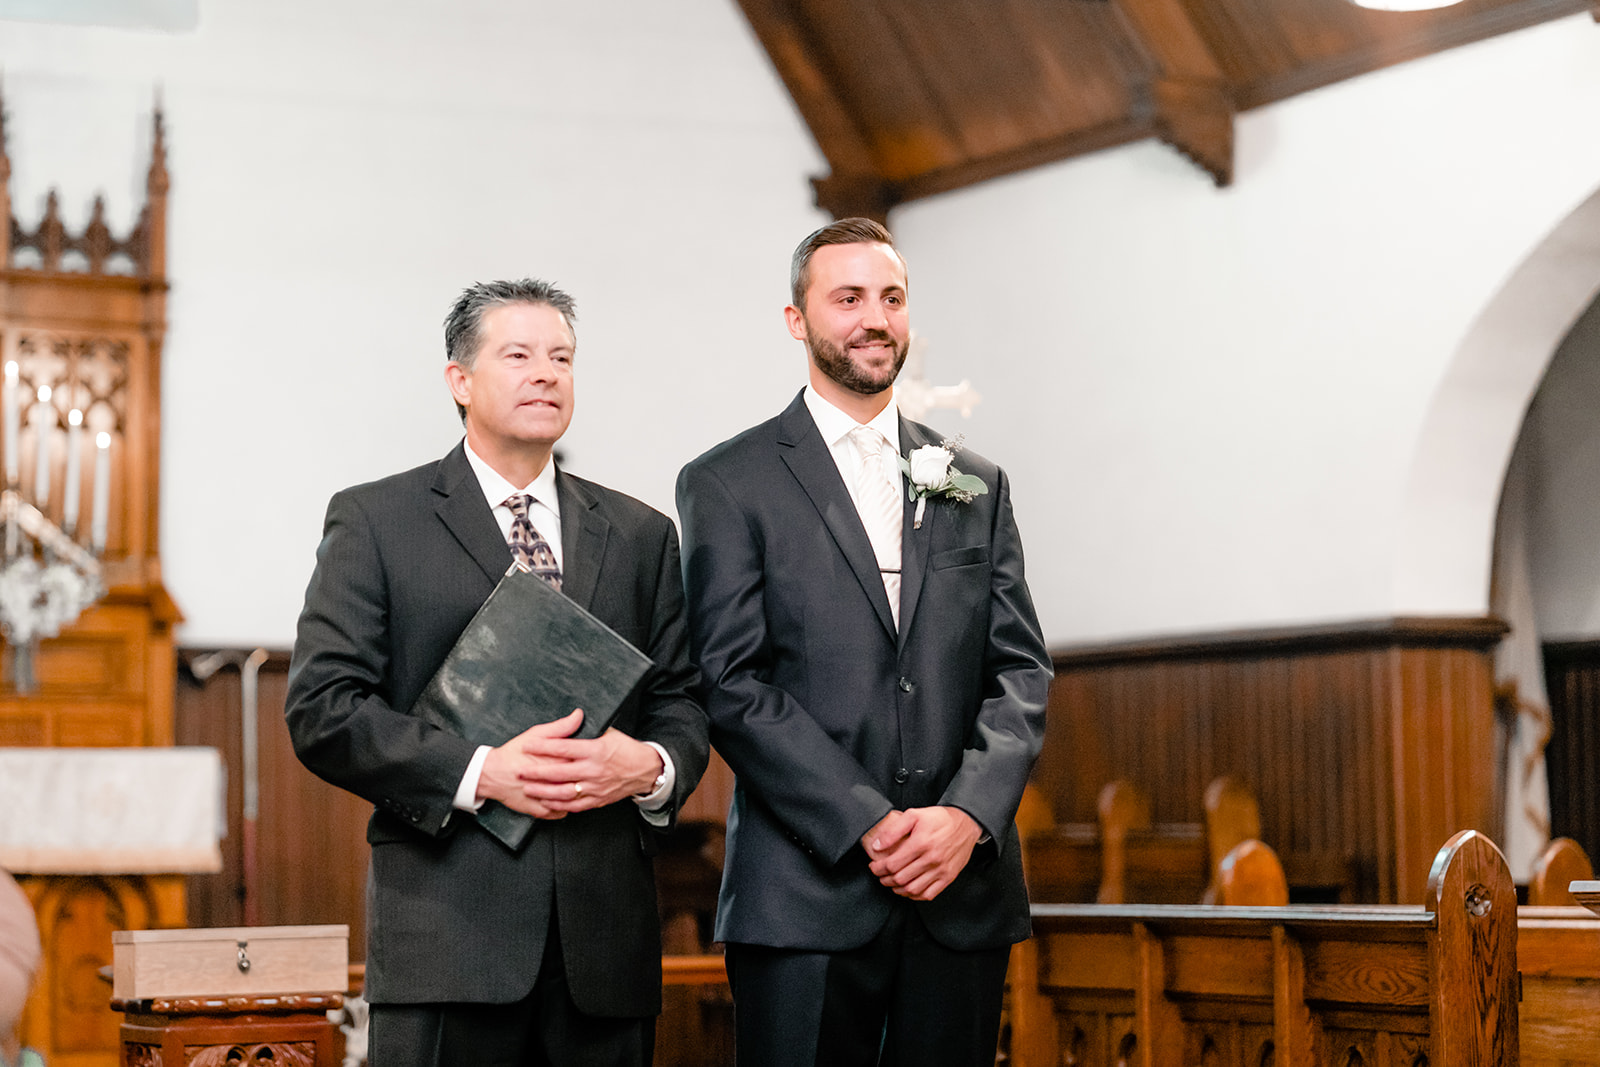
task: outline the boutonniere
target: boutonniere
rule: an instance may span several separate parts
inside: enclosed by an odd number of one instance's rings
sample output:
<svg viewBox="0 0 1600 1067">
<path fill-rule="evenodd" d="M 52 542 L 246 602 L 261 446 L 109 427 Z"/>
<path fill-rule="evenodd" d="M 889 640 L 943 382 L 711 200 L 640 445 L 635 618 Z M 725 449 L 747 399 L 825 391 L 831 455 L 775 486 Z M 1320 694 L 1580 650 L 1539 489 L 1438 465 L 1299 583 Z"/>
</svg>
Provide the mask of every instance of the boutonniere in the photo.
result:
<svg viewBox="0 0 1600 1067">
<path fill-rule="evenodd" d="M 939 445 L 924 445 L 913 450 L 908 457 L 899 457 L 899 465 L 909 482 L 908 497 L 917 503 L 914 519 L 914 529 L 920 529 L 927 500 L 936 497 L 969 504 L 976 496 L 987 493 L 987 486 L 976 476 L 962 473 L 952 465 L 955 454 L 959 452 L 964 439 L 959 435 L 945 440 Z"/>
</svg>

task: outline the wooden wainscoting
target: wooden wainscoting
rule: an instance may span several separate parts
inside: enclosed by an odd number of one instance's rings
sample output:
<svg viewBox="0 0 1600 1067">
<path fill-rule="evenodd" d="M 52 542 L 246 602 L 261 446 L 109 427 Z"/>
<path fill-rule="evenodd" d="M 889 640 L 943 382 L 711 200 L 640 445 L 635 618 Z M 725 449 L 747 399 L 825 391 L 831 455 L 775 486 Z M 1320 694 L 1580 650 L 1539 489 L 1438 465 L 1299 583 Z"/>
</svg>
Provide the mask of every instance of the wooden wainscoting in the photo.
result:
<svg viewBox="0 0 1600 1067">
<path fill-rule="evenodd" d="M 317 779 L 295 757 L 284 720 L 288 652 L 272 652 L 258 674 L 258 719 L 260 812 L 257 831 L 257 925 L 349 924 L 351 959 L 366 959 L 365 881 L 368 858 L 365 829 L 372 805 Z M 175 703 L 177 744 L 213 746 L 221 750 L 228 771 L 227 798 L 228 837 L 223 843 L 224 867 L 222 873 L 189 878 L 188 920 L 190 926 L 244 926 L 243 885 L 241 674 L 238 668 L 228 665 L 200 683 L 186 669 L 180 670 Z M 185 665 L 204 651 L 185 650 L 179 658 Z"/>
<path fill-rule="evenodd" d="M 1045 747 L 1033 778 L 1050 797 L 1058 822 L 1093 822 L 1098 789 L 1114 778 L 1130 779 L 1149 793 L 1156 822 L 1201 822 L 1201 799 L 1207 782 L 1224 773 L 1240 777 L 1260 800 L 1261 837 L 1278 851 L 1294 884 L 1353 884 L 1357 901 L 1411 904 L 1422 901 L 1434 852 L 1458 829 L 1474 828 L 1495 836 L 1492 649 L 1506 629 L 1497 619 L 1463 619 L 1395 619 L 1344 625 L 1225 634 L 1058 651 Z"/>
</svg>

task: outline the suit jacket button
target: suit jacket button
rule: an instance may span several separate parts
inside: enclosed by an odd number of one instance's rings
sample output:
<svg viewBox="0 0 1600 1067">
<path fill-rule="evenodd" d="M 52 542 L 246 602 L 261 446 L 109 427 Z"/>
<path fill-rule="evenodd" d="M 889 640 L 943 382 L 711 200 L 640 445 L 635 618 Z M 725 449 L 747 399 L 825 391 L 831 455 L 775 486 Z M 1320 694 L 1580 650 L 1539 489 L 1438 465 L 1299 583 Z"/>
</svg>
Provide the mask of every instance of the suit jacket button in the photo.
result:
<svg viewBox="0 0 1600 1067">
<path fill-rule="evenodd" d="M 912 682 L 903 677 L 898 680 L 898 687 L 901 691 L 909 694 L 914 691 L 914 686 Z"/>
<path fill-rule="evenodd" d="M 908 770 L 904 768 L 899 768 L 894 775 L 894 781 L 898 784 L 903 784 L 908 781 L 910 776 Z"/>
</svg>

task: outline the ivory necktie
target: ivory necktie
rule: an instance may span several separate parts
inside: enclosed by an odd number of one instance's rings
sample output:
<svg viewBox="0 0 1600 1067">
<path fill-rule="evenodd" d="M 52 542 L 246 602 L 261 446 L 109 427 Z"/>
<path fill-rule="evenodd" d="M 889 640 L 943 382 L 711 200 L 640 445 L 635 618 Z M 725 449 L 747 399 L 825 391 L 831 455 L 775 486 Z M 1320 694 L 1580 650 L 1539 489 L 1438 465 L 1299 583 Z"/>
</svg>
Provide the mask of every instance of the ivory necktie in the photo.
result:
<svg viewBox="0 0 1600 1067">
<path fill-rule="evenodd" d="M 562 580 L 560 569 L 551 546 L 535 529 L 528 516 L 528 506 L 532 498 L 524 494 L 513 494 L 503 503 L 511 510 L 513 517 L 509 535 L 509 543 L 514 559 L 557 590 L 561 589 Z"/>
<path fill-rule="evenodd" d="M 856 492 L 857 508 L 875 553 L 892 614 L 897 628 L 900 607 L 903 513 L 898 470 L 891 481 L 882 450 L 886 439 L 878 431 L 866 426 L 858 426 L 849 433 L 857 453 Z"/>
</svg>

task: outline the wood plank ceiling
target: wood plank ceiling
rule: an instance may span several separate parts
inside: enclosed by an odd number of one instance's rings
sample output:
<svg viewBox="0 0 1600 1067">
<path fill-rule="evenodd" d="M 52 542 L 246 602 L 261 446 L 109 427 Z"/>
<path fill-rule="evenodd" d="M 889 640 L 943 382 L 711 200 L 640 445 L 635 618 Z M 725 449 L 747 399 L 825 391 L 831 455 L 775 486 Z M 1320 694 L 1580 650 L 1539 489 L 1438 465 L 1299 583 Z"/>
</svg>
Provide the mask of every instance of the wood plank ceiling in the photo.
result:
<svg viewBox="0 0 1600 1067">
<path fill-rule="evenodd" d="M 864 215 L 882 220 L 899 203 L 1108 147 L 1154 137 L 1180 151 L 1223 186 L 1233 179 L 1233 115 L 1370 71 L 1585 10 L 1600 18 L 1600 0 L 1470 0 L 1442 10 L 1411 13 L 1370 12 L 1343 0 L 738 0 L 831 166 L 831 174 L 813 179 L 818 205 L 838 217 Z"/>
</svg>

